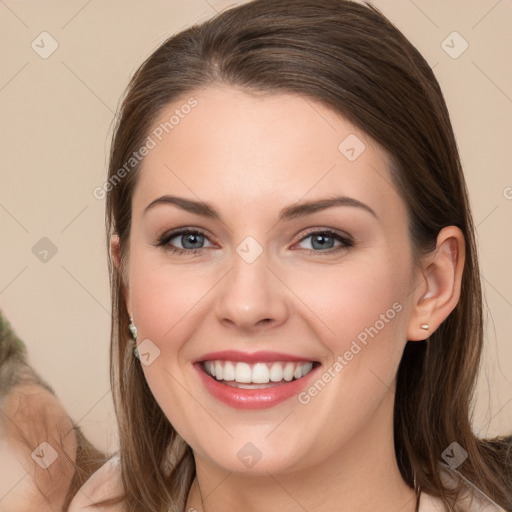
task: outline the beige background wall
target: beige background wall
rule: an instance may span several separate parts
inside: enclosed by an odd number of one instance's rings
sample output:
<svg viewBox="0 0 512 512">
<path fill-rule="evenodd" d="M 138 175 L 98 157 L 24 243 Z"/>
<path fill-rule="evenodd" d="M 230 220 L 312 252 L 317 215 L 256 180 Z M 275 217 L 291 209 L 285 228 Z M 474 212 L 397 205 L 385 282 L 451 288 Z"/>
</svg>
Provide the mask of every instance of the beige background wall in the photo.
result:
<svg viewBox="0 0 512 512">
<path fill-rule="evenodd" d="M 33 366 L 50 382 L 70 414 L 101 449 L 116 449 L 116 441 L 108 377 L 109 295 L 103 220 L 104 201 L 93 198 L 92 190 L 104 181 L 112 117 L 124 88 L 138 65 L 171 33 L 206 18 L 234 2 L 206 0 L 129 2 L 92 0 L 40 1 L 0 0 L 0 138 L 1 142 L 0 229 L 0 305 L 18 334 L 27 343 Z M 478 387 L 475 429 L 485 436 L 512 431 L 512 244 L 511 240 L 512 198 L 512 99 L 511 42 L 512 3 L 508 0 L 438 1 L 416 0 L 380 0 L 374 2 L 411 40 L 434 68 L 446 97 L 465 168 L 478 235 L 488 316 L 485 359 Z M 38 243 L 49 252 L 45 263 L 34 254 Z M 41 58 L 53 45 L 47 31 L 59 46 L 49 57 Z"/>
</svg>

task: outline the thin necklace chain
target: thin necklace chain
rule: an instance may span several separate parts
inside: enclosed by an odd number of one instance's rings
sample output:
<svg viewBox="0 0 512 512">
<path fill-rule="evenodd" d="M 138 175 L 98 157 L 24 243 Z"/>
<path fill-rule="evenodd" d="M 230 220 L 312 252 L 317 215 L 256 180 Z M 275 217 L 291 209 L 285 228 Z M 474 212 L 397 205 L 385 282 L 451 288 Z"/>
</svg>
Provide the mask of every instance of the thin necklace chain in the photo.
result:
<svg viewBox="0 0 512 512">
<path fill-rule="evenodd" d="M 196 482 L 198 490 L 200 495 L 201 501 L 202 512 L 206 512 L 204 506 L 204 502 L 201 490 L 198 482 L 197 475 L 195 481 Z M 415 512 L 419 512 L 420 499 L 421 495 L 421 488 L 418 488 L 417 493 L 417 497 L 415 509 Z M 188 509 L 186 512 L 191 509 Z"/>
</svg>

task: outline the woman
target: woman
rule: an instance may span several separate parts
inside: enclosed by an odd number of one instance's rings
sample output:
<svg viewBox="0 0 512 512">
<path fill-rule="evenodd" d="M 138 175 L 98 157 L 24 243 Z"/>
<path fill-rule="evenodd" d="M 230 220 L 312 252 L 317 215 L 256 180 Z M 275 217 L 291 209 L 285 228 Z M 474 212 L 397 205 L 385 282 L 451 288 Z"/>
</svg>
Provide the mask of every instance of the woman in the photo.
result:
<svg viewBox="0 0 512 512">
<path fill-rule="evenodd" d="M 229 10 L 169 38 L 143 64 L 129 83 L 112 143 L 108 180 L 104 187 L 113 303 L 111 377 L 120 431 L 120 456 L 101 468 L 76 496 L 69 510 L 92 510 L 87 505 L 139 511 L 326 510 L 512 510 L 510 439 L 478 440 L 470 430 L 470 403 L 482 347 L 482 302 L 473 224 L 463 174 L 447 109 L 433 72 L 412 44 L 375 8 L 343 0 L 256 0 Z"/>
</svg>

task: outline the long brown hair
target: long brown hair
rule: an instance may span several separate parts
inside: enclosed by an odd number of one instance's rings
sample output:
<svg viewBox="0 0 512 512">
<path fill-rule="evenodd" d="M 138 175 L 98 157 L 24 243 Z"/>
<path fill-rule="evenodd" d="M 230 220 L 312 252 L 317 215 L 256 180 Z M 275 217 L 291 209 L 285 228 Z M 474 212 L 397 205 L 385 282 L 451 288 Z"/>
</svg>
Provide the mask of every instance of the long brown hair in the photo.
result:
<svg viewBox="0 0 512 512">
<path fill-rule="evenodd" d="M 211 84 L 234 86 L 246 91 L 299 94 L 327 105 L 377 141 L 391 155 L 393 182 L 408 207 L 410 237 L 418 266 L 423 255 L 435 248 L 437 235 L 444 226 L 456 225 L 464 233 L 466 252 L 460 299 L 454 310 L 425 343 L 408 343 L 398 370 L 394 420 L 396 458 L 404 481 L 412 487 L 414 473 L 421 490 L 442 499 L 447 509 L 455 505 L 459 494 L 442 480 L 441 454 L 453 442 L 457 442 L 469 455 L 457 470 L 475 486 L 509 511 L 512 507 L 510 439 L 485 440 L 474 437 L 470 422 L 472 397 L 479 366 L 483 340 L 482 297 L 473 222 L 461 162 L 444 98 L 431 68 L 417 50 L 391 22 L 374 7 L 345 0 L 257 0 L 226 10 L 213 18 L 170 37 L 141 65 L 130 81 L 119 112 L 112 141 L 106 202 L 107 248 L 114 233 L 119 236 L 121 247 L 121 270 L 109 259 L 112 292 L 111 379 L 119 429 L 122 480 L 127 510 L 182 511 L 196 471 L 192 452 L 164 415 L 150 391 L 141 368 L 131 349 L 128 314 L 123 294 L 130 230 L 132 200 L 140 163 L 121 175 L 119 171 L 145 142 L 155 120 L 170 103 L 186 99 Z M 170 447 L 176 455 L 169 474 L 163 468 Z"/>
</svg>

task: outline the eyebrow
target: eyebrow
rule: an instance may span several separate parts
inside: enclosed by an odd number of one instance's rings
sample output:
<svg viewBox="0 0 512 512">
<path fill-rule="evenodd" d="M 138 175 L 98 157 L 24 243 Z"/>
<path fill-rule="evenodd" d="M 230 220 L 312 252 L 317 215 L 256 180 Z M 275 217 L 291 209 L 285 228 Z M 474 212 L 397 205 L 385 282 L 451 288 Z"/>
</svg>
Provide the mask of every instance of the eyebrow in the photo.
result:
<svg viewBox="0 0 512 512">
<path fill-rule="evenodd" d="M 288 221 L 314 213 L 323 210 L 334 207 L 343 206 L 355 207 L 360 208 L 368 212 L 376 218 L 378 217 L 374 210 L 364 203 L 354 198 L 343 195 L 300 203 L 294 203 L 282 209 L 279 214 L 278 221 Z M 165 195 L 155 199 L 144 208 L 143 215 L 145 215 L 156 206 L 162 204 L 167 204 L 174 205 L 188 212 L 213 219 L 222 220 L 221 216 L 217 210 L 209 203 L 171 195 Z"/>
</svg>

